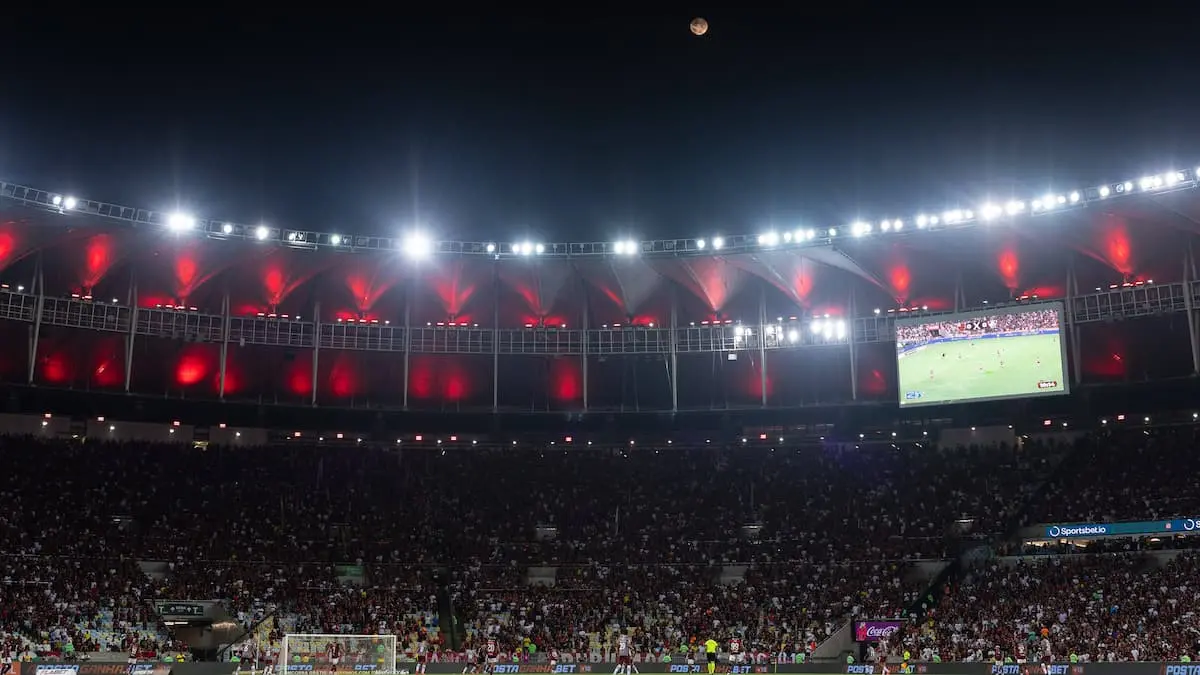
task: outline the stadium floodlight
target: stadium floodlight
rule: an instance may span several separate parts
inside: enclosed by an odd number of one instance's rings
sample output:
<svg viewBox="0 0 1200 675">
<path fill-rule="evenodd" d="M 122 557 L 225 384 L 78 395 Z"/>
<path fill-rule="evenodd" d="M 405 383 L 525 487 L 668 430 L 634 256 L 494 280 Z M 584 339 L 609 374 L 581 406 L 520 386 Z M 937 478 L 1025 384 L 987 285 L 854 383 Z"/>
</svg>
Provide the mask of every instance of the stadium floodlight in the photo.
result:
<svg viewBox="0 0 1200 675">
<path fill-rule="evenodd" d="M 270 230 L 264 225 L 259 225 L 255 230 L 255 238 L 260 241 L 266 240 L 270 234 Z"/>
<path fill-rule="evenodd" d="M 231 223 L 225 223 L 222 227 L 223 234 L 229 235 L 234 232 L 234 225 Z"/>
<path fill-rule="evenodd" d="M 68 196 L 63 200 L 63 208 L 68 210 L 72 210 L 76 208 L 77 204 L 77 201 L 74 197 Z"/>
<path fill-rule="evenodd" d="M 637 242 L 630 240 L 625 240 L 623 241 L 618 241 L 613 244 L 613 249 L 616 254 L 621 255 L 634 255 L 638 252 L 639 246 Z"/>
<path fill-rule="evenodd" d="M 195 218 L 187 214 L 178 212 L 172 214 L 168 217 L 167 224 L 168 228 L 175 232 L 182 232 L 192 229 L 195 225 Z"/>
<path fill-rule="evenodd" d="M 697 249 L 701 250 L 705 249 L 707 244 L 705 240 L 701 238 L 696 240 L 696 245 Z"/>
<path fill-rule="evenodd" d="M 714 250 L 721 250 L 724 246 L 725 243 L 723 237 L 718 236 L 714 237 L 712 242 Z"/>
<path fill-rule="evenodd" d="M 1012 200 L 1007 203 L 1005 207 L 1005 212 L 1010 216 L 1018 215 L 1026 210 L 1026 206 L 1024 202 L 1017 200 Z"/>
<path fill-rule="evenodd" d="M 872 227 L 869 223 L 861 222 L 857 222 L 851 225 L 851 232 L 854 237 L 862 237 L 871 233 Z"/>
<path fill-rule="evenodd" d="M 342 237 L 338 234 L 332 234 L 330 237 L 330 241 L 331 245 L 336 246 L 342 245 L 343 241 Z"/>
<path fill-rule="evenodd" d="M 487 243 L 485 249 L 487 253 L 494 253 L 496 250 L 496 245 L 493 243 Z"/>
<path fill-rule="evenodd" d="M 777 245 L 779 242 L 779 237 L 778 233 L 773 231 L 758 235 L 758 244 L 762 246 L 771 247 Z"/>
<path fill-rule="evenodd" d="M 832 319 L 827 316 L 814 320 L 811 324 L 811 330 L 813 334 L 828 341 L 837 340 L 845 340 L 847 331 L 846 322 L 840 319 Z"/>
<path fill-rule="evenodd" d="M 538 242 L 535 246 L 534 250 L 537 255 L 540 255 L 544 253 L 545 249 L 544 245 Z"/>
<path fill-rule="evenodd" d="M 403 241 L 403 252 L 412 259 L 417 260 L 429 257 L 433 251 L 433 243 L 425 234 L 418 232 L 407 234 Z"/>
</svg>

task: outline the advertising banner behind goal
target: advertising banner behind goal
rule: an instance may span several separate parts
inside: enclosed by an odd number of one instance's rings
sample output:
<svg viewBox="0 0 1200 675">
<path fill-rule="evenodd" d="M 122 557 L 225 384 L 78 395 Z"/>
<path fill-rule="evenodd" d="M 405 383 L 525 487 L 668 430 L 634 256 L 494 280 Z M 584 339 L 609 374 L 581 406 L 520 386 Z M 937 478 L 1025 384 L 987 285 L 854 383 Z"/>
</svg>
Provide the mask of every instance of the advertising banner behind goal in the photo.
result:
<svg viewBox="0 0 1200 675">
<path fill-rule="evenodd" d="M 396 673 L 396 635 L 291 634 L 286 634 L 281 645 L 279 667 L 287 672 L 329 674 L 347 672 L 375 672 Z"/>
</svg>

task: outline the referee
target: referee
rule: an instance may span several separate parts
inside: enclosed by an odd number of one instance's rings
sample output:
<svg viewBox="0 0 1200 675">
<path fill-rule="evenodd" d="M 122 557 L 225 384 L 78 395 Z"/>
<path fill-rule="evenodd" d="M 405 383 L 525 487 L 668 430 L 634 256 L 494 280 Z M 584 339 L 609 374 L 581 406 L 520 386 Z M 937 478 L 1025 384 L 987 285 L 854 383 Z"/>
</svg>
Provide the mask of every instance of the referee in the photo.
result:
<svg viewBox="0 0 1200 675">
<path fill-rule="evenodd" d="M 717 664 L 717 659 L 718 643 L 710 637 L 704 644 L 707 663 L 707 671 L 709 675 L 713 675 Z"/>
</svg>

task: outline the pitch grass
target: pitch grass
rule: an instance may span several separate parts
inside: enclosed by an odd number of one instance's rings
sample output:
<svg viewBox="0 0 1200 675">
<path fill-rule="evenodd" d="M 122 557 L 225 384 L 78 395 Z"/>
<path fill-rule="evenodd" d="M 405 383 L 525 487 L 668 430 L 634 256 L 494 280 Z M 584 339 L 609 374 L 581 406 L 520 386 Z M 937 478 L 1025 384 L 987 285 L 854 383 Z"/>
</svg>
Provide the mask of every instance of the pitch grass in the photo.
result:
<svg viewBox="0 0 1200 675">
<path fill-rule="evenodd" d="M 898 358 L 898 375 L 901 406 L 1004 397 L 1016 397 L 1065 391 L 1060 335 L 1018 335 L 975 340 L 964 340 L 930 344 L 917 351 L 908 353 Z M 1058 384 L 1054 388 L 1039 389 L 1038 381 L 1052 381 Z M 920 399 L 906 400 L 906 392 L 921 392 Z"/>
</svg>

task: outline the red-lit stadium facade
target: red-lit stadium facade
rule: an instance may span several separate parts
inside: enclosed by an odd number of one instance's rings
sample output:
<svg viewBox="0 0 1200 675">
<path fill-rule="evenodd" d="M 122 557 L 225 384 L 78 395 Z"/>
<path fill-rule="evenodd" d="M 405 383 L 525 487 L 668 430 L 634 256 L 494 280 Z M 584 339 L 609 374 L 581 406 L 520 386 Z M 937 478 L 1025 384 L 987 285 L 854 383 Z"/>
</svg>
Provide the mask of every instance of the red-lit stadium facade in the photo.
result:
<svg viewBox="0 0 1200 675">
<path fill-rule="evenodd" d="M 278 242 L 168 230 L 141 213 L 88 201 L 71 210 L 48 208 L 52 196 L 5 184 L 0 214 L 0 324 L 9 348 L 0 353 L 0 378 L 11 384 L 84 391 L 129 392 L 169 398 L 422 411 L 673 411 L 795 407 L 898 400 L 892 321 L 912 311 L 942 312 L 1039 298 L 1067 300 L 1071 367 L 1074 385 L 1152 380 L 1196 373 L 1195 306 L 1200 297 L 1191 251 L 1200 229 L 1200 200 L 1193 189 L 1126 197 L 1042 217 L 1004 218 L 967 227 L 849 237 L 794 246 L 730 237 L 721 251 L 696 247 L 696 240 L 639 243 L 637 254 L 616 255 L 599 245 L 548 245 L 541 254 L 508 256 L 445 244 L 427 260 L 411 261 L 395 251 L 364 250 L 364 238 L 333 247 L 278 233 Z M 813 322 L 842 323 L 844 334 L 812 329 Z"/>
</svg>

